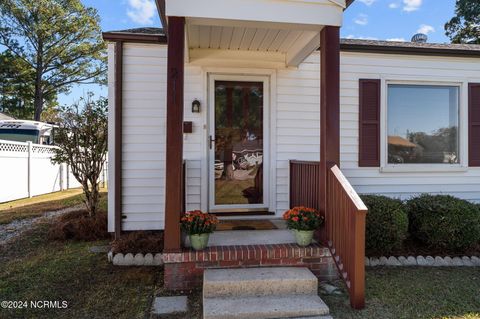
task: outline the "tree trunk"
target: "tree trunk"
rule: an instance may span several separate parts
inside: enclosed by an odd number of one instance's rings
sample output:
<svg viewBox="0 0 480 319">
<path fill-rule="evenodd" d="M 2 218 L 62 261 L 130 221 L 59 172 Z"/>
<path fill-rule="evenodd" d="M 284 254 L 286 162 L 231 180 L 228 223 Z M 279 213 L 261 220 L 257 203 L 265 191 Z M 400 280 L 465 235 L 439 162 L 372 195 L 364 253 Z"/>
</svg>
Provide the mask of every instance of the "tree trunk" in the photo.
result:
<svg viewBox="0 0 480 319">
<path fill-rule="evenodd" d="M 35 87 L 34 106 L 35 110 L 34 119 L 36 121 L 41 121 L 41 114 L 43 110 L 43 90 L 42 86 L 43 60 L 43 43 L 40 41 L 38 44 L 37 56 L 36 60 L 35 79 Z"/>
<path fill-rule="evenodd" d="M 43 92 L 41 92 L 41 89 L 40 84 L 37 84 L 37 79 L 35 85 L 35 90 L 34 105 L 35 111 L 34 120 L 36 121 L 40 121 L 41 119 L 41 114 L 43 110 Z"/>
</svg>

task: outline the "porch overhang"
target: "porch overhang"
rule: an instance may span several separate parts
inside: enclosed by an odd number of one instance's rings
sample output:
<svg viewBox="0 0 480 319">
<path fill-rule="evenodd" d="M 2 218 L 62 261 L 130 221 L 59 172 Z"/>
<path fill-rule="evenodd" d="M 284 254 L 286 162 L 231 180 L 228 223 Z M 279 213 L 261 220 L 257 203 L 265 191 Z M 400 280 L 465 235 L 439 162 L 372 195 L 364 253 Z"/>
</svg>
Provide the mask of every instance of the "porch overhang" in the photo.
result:
<svg viewBox="0 0 480 319">
<path fill-rule="evenodd" d="M 343 12 L 347 4 L 345 0 L 188 0 L 165 0 L 165 15 L 168 24 L 168 17 L 185 17 L 186 62 L 199 65 L 214 65 L 225 64 L 249 67 L 296 67 L 306 58 L 320 46 L 320 32 L 326 26 L 342 26 Z"/>
</svg>

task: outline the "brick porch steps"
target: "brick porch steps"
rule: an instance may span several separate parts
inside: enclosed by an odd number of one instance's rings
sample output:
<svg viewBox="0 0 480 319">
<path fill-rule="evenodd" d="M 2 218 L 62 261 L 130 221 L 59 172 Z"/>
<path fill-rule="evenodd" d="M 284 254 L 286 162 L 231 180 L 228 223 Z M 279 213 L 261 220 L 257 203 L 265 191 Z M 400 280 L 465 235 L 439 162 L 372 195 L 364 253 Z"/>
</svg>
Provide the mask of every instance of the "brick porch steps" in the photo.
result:
<svg viewBox="0 0 480 319">
<path fill-rule="evenodd" d="M 318 280 L 313 273 L 306 268 L 288 267 L 274 267 L 270 268 L 224 269 L 211 269 L 204 271 L 203 298 L 204 319 L 255 319 L 308 317 L 313 318 L 328 318 L 329 311 L 328 307 L 317 294 Z"/>
<path fill-rule="evenodd" d="M 295 244 L 289 244 L 256 245 L 230 246 L 214 246 L 198 252 L 188 249 L 186 249 L 180 253 L 168 253 L 164 254 L 164 278 L 166 288 L 172 290 L 187 290 L 202 287 L 203 275 L 205 269 L 264 267 L 286 266 L 305 267 L 311 270 L 318 278 L 325 279 L 337 278 L 337 274 L 334 262 L 328 249 L 316 243 L 306 247 L 301 247 Z"/>
</svg>

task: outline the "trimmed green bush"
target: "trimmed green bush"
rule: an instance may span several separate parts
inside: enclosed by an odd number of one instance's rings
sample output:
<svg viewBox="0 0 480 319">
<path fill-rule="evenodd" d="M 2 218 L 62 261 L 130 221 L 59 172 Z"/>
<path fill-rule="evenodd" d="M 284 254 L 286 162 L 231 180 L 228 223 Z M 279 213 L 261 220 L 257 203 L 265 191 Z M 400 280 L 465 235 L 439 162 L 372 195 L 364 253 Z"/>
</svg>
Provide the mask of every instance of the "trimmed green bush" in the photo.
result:
<svg viewBox="0 0 480 319">
<path fill-rule="evenodd" d="M 406 206 L 409 218 L 409 231 L 412 237 L 418 240 L 430 248 L 443 249 L 451 250 L 460 253 L 480 243 L 480 206 L 448 195 L 432 195 L 424 194 L 420 196 L 407 201 Z"/>
<path fill-rule="evenodd" d="M 385 196 L 369 195 L 360 196 L 368 208 L 366 220 L 366 253 L 368 256 L 377 255 L 389 255 L 393 250 L 401 248 L 404 240 L 407 236 L 408 226 L 408 217 L 402 201 L 398 199 L 393 199 Z"/>
</svg>

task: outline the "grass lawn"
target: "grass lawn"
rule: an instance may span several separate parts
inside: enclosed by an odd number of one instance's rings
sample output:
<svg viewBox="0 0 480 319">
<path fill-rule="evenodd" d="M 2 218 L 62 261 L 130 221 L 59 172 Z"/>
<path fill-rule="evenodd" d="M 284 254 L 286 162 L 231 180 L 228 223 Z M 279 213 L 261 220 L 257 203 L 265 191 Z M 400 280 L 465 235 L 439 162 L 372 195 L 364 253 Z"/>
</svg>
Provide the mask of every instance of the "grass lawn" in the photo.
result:
<svg viewBox="0 0 480 319">
<path fill-rule="evenodd" d="M 111 265 L 108 261 L 105 253 L 96 254 L 89 252 L 89 247 L 96 245 L 106 245 L 109 241 L 90 242 L 72 241 L 60 242 L 47 240 L 47 233 L 52 221 L 36 224 L 33 228 L 8 245 L 0 247 L 0 301 L 66 301 L 69 306 L 65 309 L 32 309 L 12 310 L 0 308 L 0 318 L 150 318 L 150 309 L 154 296 L 167 296 L 173 294 L 163 289 L 163 270 L 158 267 L 120 267 Z M 366 319 L 375 318 L 413 318 L 438 319 L 449 318 L 480 319 L 480 268 L 431 268 L 425 267 L 409 268 L 367 268 L 367 308 L 361 311 L 351 310 L 346 292 L 341 295 L 321 295 L 330 308 L 333 317 L 337 319 L 352 318 Z M 182 315 L 171 315 L 168 319 L 192 318 L 200 319 L 202 310 L 200 290 L 189 294 L 189 313 Z M 106 209 L 106 196 L 102 195 L 101 208 Z"/>
<path fill-rule="evenodd" d="M 152 300 L 155 295 L 171 295 L 163 287 L 163 271 L 157 267 L 115 267 L 108 263 L 105 254 L 94 254 L 89 252 L 88 246 L 106 244 L 106 241 L 93 243 L 77 242 L 51 242 L 46 239 L 47 224 L 40 224 L 0 253 L 0 300 L 64 300 L 68 302 L 68 309 L 19 310 L 15 311 L 0 309 L 0 318 L 148 318 Z M 480 318 L 480 272 L 478 268 L 367 268 L 367 306 L 365 310 L 355 311 L 350 308 L 347 295 L 321 295 L 331 310 L 333 317 L 337 319 L 348 318 L 462 318 L 467 319 Z M 189 314 L 166 317 L 170 319 L 191 318 L 201 318 L 201 293 L 197 291 L 189 295 Z"/>
<path fill-rule="evenodd" d="M 63 191 L 57 192 L 9 202 L 3 203 L 0 204 L 0 224 L 5 224 L 17 220 L 36 217 L 40 216 L 46 212 L 58 210 L 68 207 L 74 206 L 82 203 L 84 197 L 81 189 L 70 189 Z M 105 188 L 102 192 L 106 192 Z"/>
<path fill-rule="evenodd" d="M 138 267 L 129 268 L 115 267 L 107 262 L 106 254 L 94 254 L 88 251 L 89 246 L 105 244 L 109 242 L 51 242 L 46 239 L 48 224 L 42 224 L 37 226 L 18 240 L 0 252 L 0 300 L 33 301 L 39 300 L 58 301 L 68 301 L 68 309 L 38 309 L 10 310 L 0 309 L 0 318 L 144 318 L 150 306 L 161 273 L 158 268 Z"/>
<path fill-rule="evenodd" d="M 337 319 L 350 318 L 380 318 L 385 319 L 396 318 L 449 318 L 480 319 L 480 269 L 476 267 L 439 268 L 425 267 L 403 267 L 399 268 L 367 268 L 366 287 L 367 304 L 365 309 L 361 311 L 351 310 L 346 293 L 342 295 L 325 295 L 321 296 L 330 308 L 332 316 Z"/>
</svg>

